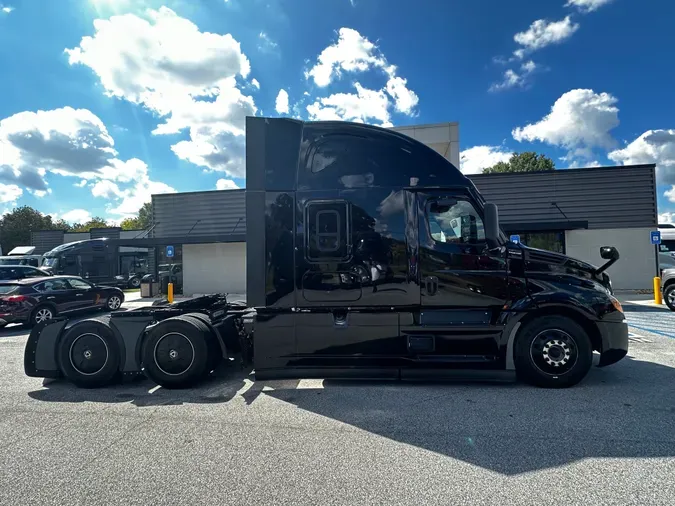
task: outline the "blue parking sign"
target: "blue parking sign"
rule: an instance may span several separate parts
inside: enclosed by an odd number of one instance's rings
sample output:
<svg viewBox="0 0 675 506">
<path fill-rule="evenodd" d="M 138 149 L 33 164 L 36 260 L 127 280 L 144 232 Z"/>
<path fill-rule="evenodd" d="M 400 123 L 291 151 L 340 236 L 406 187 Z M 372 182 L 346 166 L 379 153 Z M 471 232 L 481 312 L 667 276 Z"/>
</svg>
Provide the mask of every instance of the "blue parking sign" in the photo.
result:
<svg viewBox="0 0 675 506">
<path fill-rule="evenodd" d="M 168 245 L 170 246 L 166 246 L 166 255 L 168 258 L 172 258 L 174 255 L 174 246 Z"/>
<path fill-rule="evenodd" d="M 520 242 L 520 236 L 515 234 L 510 236 L 510 241 L 516 244 L 519 244 Z"/>
<path fill-rule="evenodd" d="M 661 243 L 661 232 L 657 230 L 658 231 L 651 231 L 650 235 L 651 243 L 651 244 L 656 245 L 662 244 Z"/>
</svg>

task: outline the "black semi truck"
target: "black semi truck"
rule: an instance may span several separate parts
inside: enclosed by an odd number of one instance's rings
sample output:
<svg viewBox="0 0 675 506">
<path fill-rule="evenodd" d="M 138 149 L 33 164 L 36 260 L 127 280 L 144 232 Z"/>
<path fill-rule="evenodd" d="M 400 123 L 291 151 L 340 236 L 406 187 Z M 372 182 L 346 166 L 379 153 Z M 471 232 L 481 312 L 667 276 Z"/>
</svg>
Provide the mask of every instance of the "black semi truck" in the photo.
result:
<svg viewBox="0 0 675 506">
<path fill-rule="evenodd" d="M 619 258 L 615 247 L 600 248 L 607 263 L 599 268 L 566 256 L 508 242 L 499 228 L 497 206 L 486 202 L 470 180 L 436 151 L 395 131 L 361 124 L 250 117 L 246 121 L 247 304 L 229 302 L 224 294 L 116 313 L 74 323 L 58 319 L 33 328 L 25 352 L 25 372 L 32 377 L 65 377 L 82 386 L 102 386 L 122 375 L 144 374 L 161 386 L 178 388 L 193 385 L 224 361 L 236 357 L 254 368 L 256 379 L 299 378 L 419 379 L 479 373 L 490 375 L 509 370 L 532 385 L 563 387 L 577 384 L 591 368 L 594 350 L 600 354 L 599 367 L 615 363 L 628 353 L 628 331 L 620 303 L 614 296 L 606 268 Z"/>
</svg>

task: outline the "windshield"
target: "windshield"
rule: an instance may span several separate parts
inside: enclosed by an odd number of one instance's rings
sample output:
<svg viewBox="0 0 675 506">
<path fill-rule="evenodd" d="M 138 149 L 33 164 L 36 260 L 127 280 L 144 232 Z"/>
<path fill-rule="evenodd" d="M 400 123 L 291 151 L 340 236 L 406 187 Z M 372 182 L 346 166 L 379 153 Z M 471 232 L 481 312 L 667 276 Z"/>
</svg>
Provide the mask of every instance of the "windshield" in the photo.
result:
<svg viewBox="0 0 675 506">
<path fill-rule="evenodd" d="M 57 266 L 58 262 L 58 258 L 56 257 L 46 257 L 44 258 L 43 259 L 42 266 L 50 267 L 54 268 Z"/>
<path fill-rule="evenodd" d="M 669 239 L 667 240 L 663 240 L 659 246 L 659 251 L 662 253 L 675 253 L 675 239 Z"/>
</svg>

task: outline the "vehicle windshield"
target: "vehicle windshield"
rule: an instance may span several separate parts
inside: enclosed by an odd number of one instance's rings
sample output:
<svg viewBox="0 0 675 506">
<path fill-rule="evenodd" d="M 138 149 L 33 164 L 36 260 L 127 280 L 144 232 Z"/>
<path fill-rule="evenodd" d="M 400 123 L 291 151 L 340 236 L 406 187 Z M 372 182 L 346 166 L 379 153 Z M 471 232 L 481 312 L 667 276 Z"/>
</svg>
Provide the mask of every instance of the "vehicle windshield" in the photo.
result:
<svg viewBox="0 0 675 506">
<path fill-rule="evenodd" d="M 666 240 L 662 240 L 661 244 L 659 246 L 659 251 L 662 253 L 675 253 L 675 239 L 670 239 Z"/>
<path fill-rule="evenodd" d="M 44 258 L 43 259 L 42 266 L 50 267 L 54 268 L 57 266 L 58 262 L 58 258 L 56 257 L 46 257 Z"/>
</svg>

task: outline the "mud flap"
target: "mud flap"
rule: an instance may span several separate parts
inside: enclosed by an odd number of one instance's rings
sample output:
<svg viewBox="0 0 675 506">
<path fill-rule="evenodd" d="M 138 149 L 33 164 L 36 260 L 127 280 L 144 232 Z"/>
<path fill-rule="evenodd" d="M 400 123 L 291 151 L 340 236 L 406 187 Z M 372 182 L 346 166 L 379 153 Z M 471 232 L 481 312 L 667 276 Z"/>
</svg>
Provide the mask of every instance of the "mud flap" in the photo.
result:
<svg viewBox="0 0 675 506">
<path fill-rule="evenodd" d="M 24 355 L 24 366 L 25 374 L 30 377 L 55 378 L 61 377 L 61 373 L 58 366 L 56 358 L 56 349 L 61 335 L 67 323 L 67 318 L 51 320 L 37 325 L 32 329 L 27 342 Z"/>
</svg>

